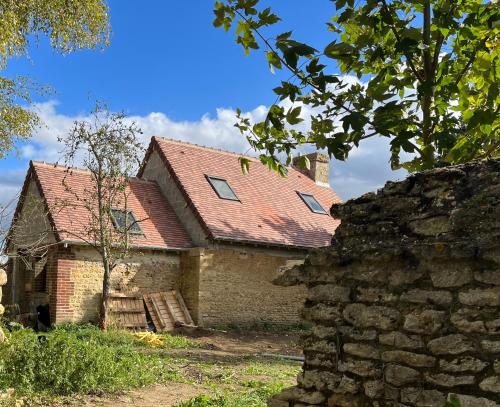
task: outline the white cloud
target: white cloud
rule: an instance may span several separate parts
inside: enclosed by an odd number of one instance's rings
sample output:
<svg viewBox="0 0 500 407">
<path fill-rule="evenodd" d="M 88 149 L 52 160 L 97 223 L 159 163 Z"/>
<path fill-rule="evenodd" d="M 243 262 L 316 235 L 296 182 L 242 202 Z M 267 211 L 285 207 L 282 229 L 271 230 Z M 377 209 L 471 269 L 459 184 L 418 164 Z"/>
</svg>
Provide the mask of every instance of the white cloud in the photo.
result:
<svg viewBox="0 0 500 407">
<path fill-rule="evenodd" d="M 142 140 L 146 146 L 151 136 L 161 136 L 224 149 L 241 153 L 249 153 L 249 146 L 245 138 L 234 125 L 236 121 L 235 110 L 228 108 L 219 108 L 214 115 L 206 114 L 196 121 L 174 121 L 162 112 L 153 112 L 143 116 L 131 116 L 129 120 L 134 120 L 143 131 Z M 391 171 L 389 165 L 389 148 L 388 140 L 384 138 L 372 138 L 362 143 L 360 148 L 353 150 L 347 162 L 331 161 L 331 184 L 343 199 L 348 199 L 379 188 L 388 180 L 403 178 L 405 174 L 401 171 L 395 172 Z M 27 144 L 20 149 L 21 158 L 55 162 L 61 159 L 61 146 L 58 142 L 58 137 L 63 136 L 70 130 L 75 120 L 82 120 L 88 116 L 82 114 L 70 116 L 57 112 L 57 102 L 51 101 L 44 103 L 36 104 L 34 108 L 40 116 L 44 124 Z M 14 171 L 0 173 L 0 206 L 16 195 L 20 188 L 28 166 L 24 164 Z M 257 121 L 264 119 L 267 110 L 266 106 L 259 106 L 244 114 L 251 119 Z"/>
</svg>

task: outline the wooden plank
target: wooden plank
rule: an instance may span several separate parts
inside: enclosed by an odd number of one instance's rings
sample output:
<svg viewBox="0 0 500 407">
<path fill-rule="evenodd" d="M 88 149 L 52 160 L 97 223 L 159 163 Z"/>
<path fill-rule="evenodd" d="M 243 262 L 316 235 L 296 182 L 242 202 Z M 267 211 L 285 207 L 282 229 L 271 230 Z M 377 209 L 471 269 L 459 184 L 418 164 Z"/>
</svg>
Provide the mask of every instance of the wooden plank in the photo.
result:
<svg viewBox="0 0 500 407">
<path fill-rule="evenodd" d="M 149 295 L 144 295 L 148 309 L 152 318 L 154 324 L 157 330 L 158 331 L 162 331 L 164 327 L 164 326 L 161 320 L 161 317 L 153 302 L 153 299 L 152 294 L 147 294 Z"/>
<path fill-rule="evenodd" d="M 178 303 L 184 314 L 186 322 L 189 325 L 194 325 L 194 322 L 184 301 L 181 294 L 176 292 L 177 291 L 173 291 L 173 293 Z"/>
<path fill-rule="evenodd" d="M 167 307 L 171 318 L 175 325 L 178 323 L 182 323 L 182 321 L 179 321 L 176 316 L 171 304 L 168 298 L 167 297 L 166 293 L 160 293 L 160 295 L 164 301 Z"/>
<path fill-rule="evenodd" d="M 136 294 L 128 295 L 124 293 L 111 293 L 110 296 L 111 303 L 110 304 L 110 312 L 118 327 L 126 328 L 141 329 L 147 328 L 147 323 L 145 311 L 141 296 Z"/>
<path fill-rule="evenodd" d="M 158 320 L 162 329 L 166 329 L 166 325 L 163 319 L 159 309 L 158 308 L 155 299 L 152 299 L 152 305 L 154 310 L 158 317 Z"/>
</svg>

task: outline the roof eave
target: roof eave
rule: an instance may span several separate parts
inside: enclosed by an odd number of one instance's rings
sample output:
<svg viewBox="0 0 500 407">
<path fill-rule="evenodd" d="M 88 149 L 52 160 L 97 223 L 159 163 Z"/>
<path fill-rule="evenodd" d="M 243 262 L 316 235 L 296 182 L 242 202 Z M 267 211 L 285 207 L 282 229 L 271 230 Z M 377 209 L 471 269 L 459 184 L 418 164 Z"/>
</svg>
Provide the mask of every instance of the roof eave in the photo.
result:
<svg viewBox="0 0 500 407">
<path fill-rule="evenodd" d="M 166 251 L 176 252 L 187 251 L 194 247 L 183 247 L 163 246 L 145 245 L 141 245 L 131 244 L 129 249 L 140 250 Z M 73 240 L 66 239 L 59 242 L 58 243 L 63 245 L 67 245 L 82 246 L 92 247 L 92 245 L 85 241 Z"/>
<path fill-rule="evenodd" d="M 309 246 L 293 245 L 284 243 L 272 242 L 267 242 L 258 240 L 234 238 L 230 237 L 219 236 L 211 239 L 214 243 L 226 243 L 244 245 L 249 245 L 262 247 L 273 248 L 278 248 L 293 251 L 307 251 L 324 248 L 328 247 L 328 245 L 322 246 Z"/>
</svg>

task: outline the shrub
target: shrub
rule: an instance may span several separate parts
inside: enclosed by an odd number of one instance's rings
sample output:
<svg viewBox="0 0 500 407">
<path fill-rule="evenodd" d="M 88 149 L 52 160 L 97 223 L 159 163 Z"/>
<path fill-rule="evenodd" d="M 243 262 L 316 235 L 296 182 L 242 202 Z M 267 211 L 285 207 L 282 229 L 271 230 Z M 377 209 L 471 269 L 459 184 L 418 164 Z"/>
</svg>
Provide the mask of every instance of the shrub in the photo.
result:
<svg viewBox="0 0 500 407">
<path fill-rule="evenodd" d="M 95 328 L 88 327 L 66 327 L 58 328 L 43 336 L 26 329 L 15 331 L 10 334 L 7 341 L 0 345 L 0 388 L 14 388 L 19 394 L 42 393 L 60 395 L 67 395 L 73 393 L 89 393 L 112 392 L 131 387 L 146 385 L 159 381 L 170 372 L 159 357 L 138 352 L 133 348 L 137 341 L 130 335 L 114 331 L 102 332 Z"/>
</svg>

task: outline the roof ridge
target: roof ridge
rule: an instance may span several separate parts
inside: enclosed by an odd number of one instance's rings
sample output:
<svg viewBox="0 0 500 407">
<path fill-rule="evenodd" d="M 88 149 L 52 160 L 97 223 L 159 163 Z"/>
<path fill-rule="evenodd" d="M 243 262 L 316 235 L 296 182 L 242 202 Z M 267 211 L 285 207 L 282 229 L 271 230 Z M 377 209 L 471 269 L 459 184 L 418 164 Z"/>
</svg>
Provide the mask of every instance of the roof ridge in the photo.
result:
<svg viewBox="0 0 500 407">
<path fill-rule="evenodd" d="M 69 166 L 62 164 L 57 163 L 59 162 L 53 163 L 36 160 L 31 160 L 34 166 L 35 165 L 39 165 L 52 168 L 54 169 L 63 170 L 74 170 L 86 173 L 87 173 L 91 172 L 89 170 L 74 166 Z"/>
<path fill-rule="evenodd" d="M 246 158 L 258 163 L 262 164 L 260 160 L 256 157 L 229 151 L 219 148 L 206 146 L 186 141 L 180 140 L 159 136 L 153 136 L 151 137 L 157 141 L 161 141 L 170 142 L 179 145 L 188 145 L 186 146 L 204 150 L 211 150 L 220 153 L 233 156 Z M 294 171 L 302 175 L 304 175 L 300 170 L 291 163 L 286 167 L 288 171 Z"/>
<path fill-rule="evenodd" d="M 259 158 L 245 154 L 230 151 L 215 147 L 206 146 L 182 140 L 180 140 L 159 136 L 153 136 L 154 139 L 161 142 L 162 141 L 169 142 L 180 145 L 184 145 L 195 148 L 203 150 L 210 150 L 228 155 L 239 157 L 247 158 L 254 161 L 260 162 Z"/>
<path fill-rule="evenodd" d="M 41 166 L 48 167 L 54 169 L 61 170 L 65 170 L 76 171 L 87 174 L 90 174 L 90 170 L 85 169 L 78 167 L 72 167 L 66 166 L 62 164 L 56 163 L 50 163 L 43 161 L 35 160 L 31 160 L 35 166 Z M 129 177 L 129 181 L 132 182 L 142 183 L 149 184 L 158 184 L 154 181 L 148 180 L 133 176 L 134 177 Z"/>
</svg>

